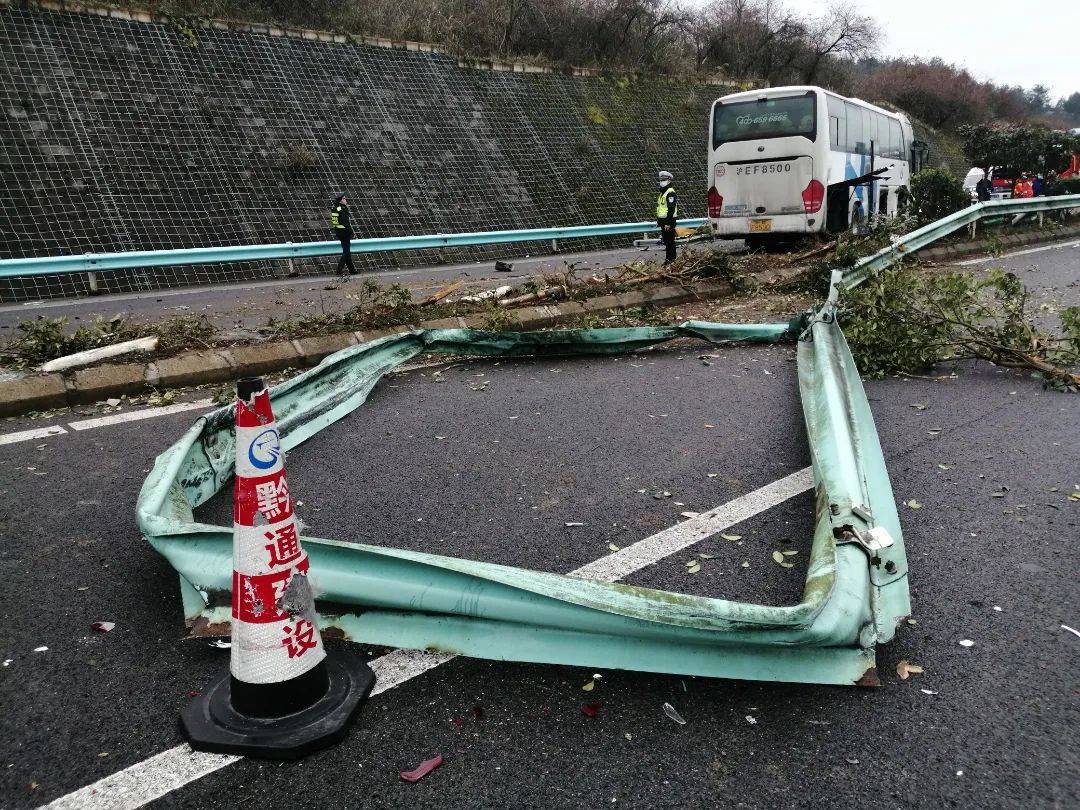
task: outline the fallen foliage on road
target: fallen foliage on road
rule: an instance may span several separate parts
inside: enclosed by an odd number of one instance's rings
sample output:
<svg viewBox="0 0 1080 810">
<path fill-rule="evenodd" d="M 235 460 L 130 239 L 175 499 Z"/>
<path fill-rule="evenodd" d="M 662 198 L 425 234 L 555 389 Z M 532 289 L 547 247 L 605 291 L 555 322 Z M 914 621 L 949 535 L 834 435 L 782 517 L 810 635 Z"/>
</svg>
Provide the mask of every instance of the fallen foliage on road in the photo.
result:
<svg viewBox="0 0 1080 810">
<path fill-rule="evenodd" d="M 1055 335 L 1037 326 L 1031 310 L 1028 290 L 1014 273 L 994 268 L 984 275 L 965 272 L 925 274 L 906 262 L 878 272 L 863 284 L 841 294 L 841 322 L 858 368 L 864 377 L 875 378 L 904 373 L 920 373 L 946 360 L 984 360 L 999 366 L 1030 371 L 1042 378 L 1049 387 L 1078 390 L 1080 385 L 1080 311 L 1080 307 L 1065 307 L 1059 313 L 1061 332 Z"/>
</svg>

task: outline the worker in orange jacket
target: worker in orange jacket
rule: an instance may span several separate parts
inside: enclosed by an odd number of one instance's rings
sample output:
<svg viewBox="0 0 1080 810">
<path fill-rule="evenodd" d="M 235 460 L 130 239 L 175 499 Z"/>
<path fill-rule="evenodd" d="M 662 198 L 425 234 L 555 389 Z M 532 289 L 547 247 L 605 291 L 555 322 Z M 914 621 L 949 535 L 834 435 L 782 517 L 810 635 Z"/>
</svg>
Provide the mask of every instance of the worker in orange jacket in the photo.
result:
<svg viewBox="0 0 1080 810">
<path fill-rule="evenodd" d="M 1033 184 L 1028 173 L 1024 172 L 1014 185 L 1013 198 L 1019 199 L 1032 198 L 1034 194 Z"/>
</svg>

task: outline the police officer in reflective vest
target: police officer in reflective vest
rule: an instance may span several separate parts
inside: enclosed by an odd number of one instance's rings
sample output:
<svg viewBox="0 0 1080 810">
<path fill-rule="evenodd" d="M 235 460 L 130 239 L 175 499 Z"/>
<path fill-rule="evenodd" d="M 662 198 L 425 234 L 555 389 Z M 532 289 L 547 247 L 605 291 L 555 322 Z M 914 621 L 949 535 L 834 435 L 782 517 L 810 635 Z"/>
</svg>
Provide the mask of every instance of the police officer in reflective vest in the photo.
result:
<svg viewBox="0 0 1080 810">
<path fill-rule="evenodd" d="M 334 236 L 340 240 L 342 248 L 342 254 L 335 271 L 346 279 L 356 272 L 351 259 L 351 247 L 350 243 L 353 233 L 350 222 L 349 210 L 346 195 L 342 194 L 336 197 L 330 215 L 330 220 Z M 348 275 L 343 271 L 347 265 Z"/>
<path fill-rule="evenodd" d="M 678 203 L 677 194 L 673 185 L 673 175 L 667 171 L 659 171 L 658 178 L 661 190 L 656 202 L 656 219 L 661 231 L 661 238 L 665 248 L 665 264 L 672 262 L 676 256 L 676 224 L 678 213 Z"/>
</svg>

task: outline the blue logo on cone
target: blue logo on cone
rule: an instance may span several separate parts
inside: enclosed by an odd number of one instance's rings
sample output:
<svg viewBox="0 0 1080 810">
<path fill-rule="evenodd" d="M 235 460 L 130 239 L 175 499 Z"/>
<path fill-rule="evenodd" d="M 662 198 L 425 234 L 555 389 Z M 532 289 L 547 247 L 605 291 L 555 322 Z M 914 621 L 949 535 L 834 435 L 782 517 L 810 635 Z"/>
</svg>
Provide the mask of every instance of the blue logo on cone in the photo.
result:
<svg viewBox="0 0 1080 810">
<path fill-rule="evenodd" d="M 280 456 L 281 450 L 277 430 L 269 429 L 257 435 L 248 448 L 248 457 L 250 462 L 255 468 L 263 470 L 269 469 L 274 466 Z"/>
</svg>

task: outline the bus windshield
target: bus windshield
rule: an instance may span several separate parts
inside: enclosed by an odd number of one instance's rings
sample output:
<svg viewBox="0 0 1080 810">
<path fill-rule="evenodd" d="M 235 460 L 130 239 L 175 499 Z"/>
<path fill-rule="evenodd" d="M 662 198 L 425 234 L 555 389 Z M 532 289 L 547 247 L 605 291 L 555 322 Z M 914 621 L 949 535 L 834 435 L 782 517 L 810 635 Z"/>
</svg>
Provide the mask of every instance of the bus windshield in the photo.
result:
<svg viewBox="0 0 1080 810">
<path fill-rule="evenodd" d="M 712 144 L 714 149 L 725 142 L 795 136 L 802 135 L 814 141 L 816 132 L 816 96 L 812 94 L 773 98 L 743 102 L 719 103 L 715 106 L 714 112 Z"/>
</svg>

